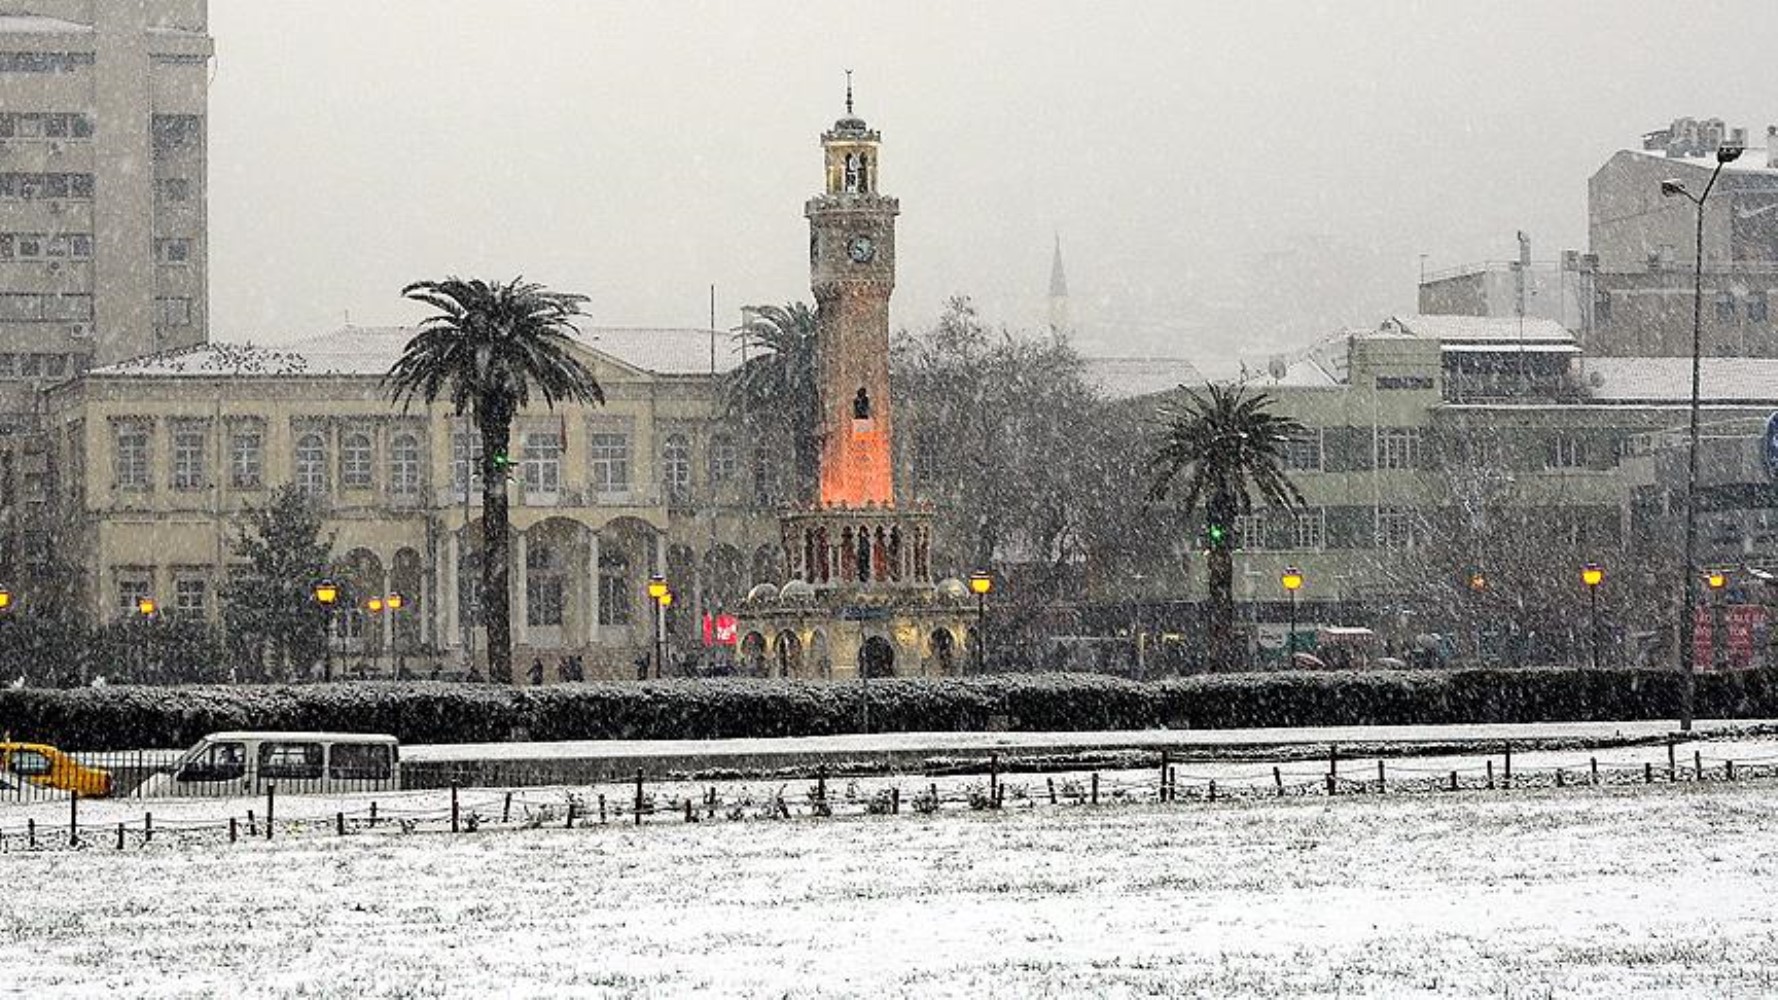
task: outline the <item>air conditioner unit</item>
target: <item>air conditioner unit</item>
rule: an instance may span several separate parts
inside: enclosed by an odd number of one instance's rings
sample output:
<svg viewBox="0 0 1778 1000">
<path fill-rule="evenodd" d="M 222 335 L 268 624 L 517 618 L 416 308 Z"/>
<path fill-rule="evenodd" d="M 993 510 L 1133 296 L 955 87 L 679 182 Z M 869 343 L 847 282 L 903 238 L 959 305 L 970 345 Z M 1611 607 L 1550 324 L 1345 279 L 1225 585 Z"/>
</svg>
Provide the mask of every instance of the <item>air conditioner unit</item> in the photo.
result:
<svg viewBox="0 0 1778 1000">
<path fill-rule="evenodd" d="M 49 210 L 51 214 L 63 214 L 65 210 L 64 203 L 59 201 L 53 201 L 49 203 Z"/>
<path fill-rule="evenodd" d="M 66 333 L 71 337 L 84 339 L 91 337 L 93 330 L 92 324 L 88 323 L 71 324 L 66 329 Z"/>
<path fill-rule="evenodd" d="M 47 266 L 48 273 L 53 274 L 59 274 L 63 269 L 62 263 L 58 261 L 51 261 Z"/>
<path fill-rule="evenodd" d="M 61 155 L 63 152 L 63 144 L 58 141 L 51 141 L 49 148 L 51 155 Z"/>
</svg>

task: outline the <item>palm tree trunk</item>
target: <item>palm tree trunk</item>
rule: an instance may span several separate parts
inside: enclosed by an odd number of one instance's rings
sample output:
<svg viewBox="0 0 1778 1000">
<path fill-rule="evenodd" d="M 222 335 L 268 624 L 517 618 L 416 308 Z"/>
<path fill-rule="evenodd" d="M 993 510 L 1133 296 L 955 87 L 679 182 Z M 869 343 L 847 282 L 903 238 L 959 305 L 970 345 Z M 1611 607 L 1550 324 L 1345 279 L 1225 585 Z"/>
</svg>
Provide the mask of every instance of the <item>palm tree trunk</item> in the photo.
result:
<svg viewBox="0 0 1778 1000">
<path fill-rule="evenodd" d="M 1208 613 L 1209 650 L 1211 658 L 1210 670 L 1231 670 L 1237 668 L 1241 659 L 1235 632 L 1235 612 L 1232 594 L 1233 564 L 1232 553 L 1226 541 L 1212 545 L 1207 556 L 1209 601 Z"/>
<path fill-rule="evenodd" d="M 491 682 L 510 684 L 513 678 L 512 667 L 509 555 L 509 516 L 505 477 L 506 469 L 500 461 L 509 447 L 511 415 L 491 406 L 488 413 L 477 413 L 482 443 L 481 470 L 483 494 L 483 512 L 482 609 L 487 641 L 488 678 Z"/>
</svg>

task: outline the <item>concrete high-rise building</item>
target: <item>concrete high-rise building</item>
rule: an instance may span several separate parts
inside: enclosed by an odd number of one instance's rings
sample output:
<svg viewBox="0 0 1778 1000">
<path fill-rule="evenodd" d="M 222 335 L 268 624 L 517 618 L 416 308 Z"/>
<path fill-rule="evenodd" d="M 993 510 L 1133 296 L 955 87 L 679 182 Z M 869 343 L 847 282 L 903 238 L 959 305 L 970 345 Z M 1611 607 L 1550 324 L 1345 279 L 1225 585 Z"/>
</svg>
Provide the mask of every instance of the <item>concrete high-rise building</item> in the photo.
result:
<svg viewBox="0 0 1778 1000">
<path fill-rule="evenodd" d="M 7 430 L 29 428 L 38 389 L 93 366 L 202 343 L 207 339 L 207 87 L 212 41 L 207 32 L 207 0 L 0 0 L 0 415 Z"/>
</svg>

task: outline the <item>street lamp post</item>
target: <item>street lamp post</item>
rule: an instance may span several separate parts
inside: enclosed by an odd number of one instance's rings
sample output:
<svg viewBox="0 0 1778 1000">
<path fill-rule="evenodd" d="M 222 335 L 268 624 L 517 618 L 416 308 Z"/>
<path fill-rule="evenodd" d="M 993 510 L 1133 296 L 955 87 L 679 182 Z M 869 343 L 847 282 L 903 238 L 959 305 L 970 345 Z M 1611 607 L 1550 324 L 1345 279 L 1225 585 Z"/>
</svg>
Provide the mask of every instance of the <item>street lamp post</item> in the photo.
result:
<svg viewBox="0 0 1778 1000">
<path fill-rule="evenodd" d="M 393 614 L 403 607 L 405 600 L 402 594 L 398 592 L 391 592 L 385 599 L 385 610 L 390 613 L 389 628 L 397 668 L 396 673 L 398 680 L 405 671 L 405 651 L 400 641 L 398 622 Z"/>
<path fill-rule="evenodd" d="M 1589 563 L 1582 567 L 1582 581 L 1588 589 L 1591 609 L 1591 639 L 1592 665 L 1596 670 L 1600 664 L 1600 636 L 1598 602 L 1598 590 L 1603 581 L 1604 575 L 1602 567 L 1595 563 Z"/>
<path fill-rule="evenodd" d="M 1289 607 L 1288 628 L 1285 640 L 1285 667 L 1294 667 L 1294 655 L 1296 642 L 1297 604 L 1297 592 L 1304 584 L 1304 577 L 1300 569 L 1294 566 L 1285 567 L 1280 581 L 1289 598 Z"/>
<path fill-rule="evenodd" d="M 1695 653 L 1694 621 L 1697 598 L 1697 573 L 1695 563 L 1696 533 L 1696 486 L 1698 474 L 1701 362 L 1701 327 L 1704 211 L 1706 201 L 1722 169 L 1741 155 L 1743 149 L 1737 145 L 1719 145 L 1715 155 L 1717 162 L 1703 191 L 1695 196 L 1677 179 L 1662 180 L 1660 189 L 1663 196 L 1682 196 L 1693 202 L 1696 212 L 1691 382 L 1689 424 L 1688 470 L 1684 503 L 1685 523 L 1683 566 L 1683 606 L 1680 631 L 1680 667 L 1683 675 L 1680 729 L 1691 730 L 1695 691 L 1694 661 Z"/>
<path fill-rule="evenodd" d="M 986 643 L 985 620 L 985 610 L 986 598 L 993 588 L 993 577 L 985 568 L 971 574 L 968 585 L 971 592 L 977 596 L 978 608 L 976 639 L 976 670 L 978 674 L 985 672 L 985 651 Z"/>
<path fill-rule="evenodd" d="M 314 584 L 313 597 L 326 613 L 324 632 L 324 682 L 330 682 L 332 678 L 332 653 L 333 633 L 335 625 L 335 608 L 340 595 L 339 586 L 329 579 L 324 579 Z"/>
<path fill-rule="evenodd" d="M 647 593 L 654 605 L 655 631 L 655 666 L 654 675 L 658 678 L 664 676 L 664 666 L 666 655 L 665 620 L 665 610 L 671 599 L 671 590 L 665 578 L 658 574 L 651 577 L 647 586 Z"/>
<path fill-rule="evenodd" d="M 1709 616 L 1710 630 L 1711 665 L 1713 669 L 1720 670 L 1727 664 L 1724 631 L 1722 624 L 1722 600 L 1727 581 L 1727 573 L 1719 569 L 1712 569 L 1705 576 L 1705 582 L 1710 595 L 1710 612 Z"/>
</svg>

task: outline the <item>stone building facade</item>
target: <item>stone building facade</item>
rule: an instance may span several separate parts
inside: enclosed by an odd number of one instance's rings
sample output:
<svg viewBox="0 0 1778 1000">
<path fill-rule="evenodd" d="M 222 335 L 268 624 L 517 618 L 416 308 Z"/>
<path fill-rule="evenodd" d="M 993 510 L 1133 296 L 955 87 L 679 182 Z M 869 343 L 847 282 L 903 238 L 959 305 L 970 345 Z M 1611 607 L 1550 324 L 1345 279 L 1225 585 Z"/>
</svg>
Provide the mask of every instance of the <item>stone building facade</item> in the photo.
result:
<svg viewBox="0 0 1778 1000">
<path fill-rule="evenodd" d="M 217 622 L 238 516 L 282 484 L 298 485 L 322 503 L 346 589 L 357 598 L 399 592 L 403 609 L 372 619 L 358 607 L 340 623 L 349 662 L 386 672 L 399 654 L 463 669 L 468 653 L 485 660 L 485 640 L 475 622 L 471 582 L 479 578 L 480 479 L 464 488 L 479 441 L 469 425 L 440 406 L 403 411 L 391 404 L 379 381 L 413 330 L 346 328 L 330 335 L 276 349 L 212 344 L 97 369 L 46 393 L 46 434 L 54 454 L 53 499 L 70 513 L 60 555 L 82 569 L 88 612 L 102 620 L 131 613 L 138 596 L 153 596 L 166 614 Z M 782 582 L 781 545 L 775 517 L 787 478 L 775 437 L 751 434 L 721 409 L 715 376 L 737 361 L 727 331 L 586 330 L 578 348 L 606 391 L 606 406 L 527 410 L 515 422 L 511 497 L 515 663 L 582 657 L 591 676 L 635 676 L 634 658 L 651 648 L 653 622 L 644 589 L 650 574 L 666 574 L 681 597 L 669 621 L 681 650 L 700 639 L 703 616 L 732 610 L 756 582 Z"/>
</svg>

